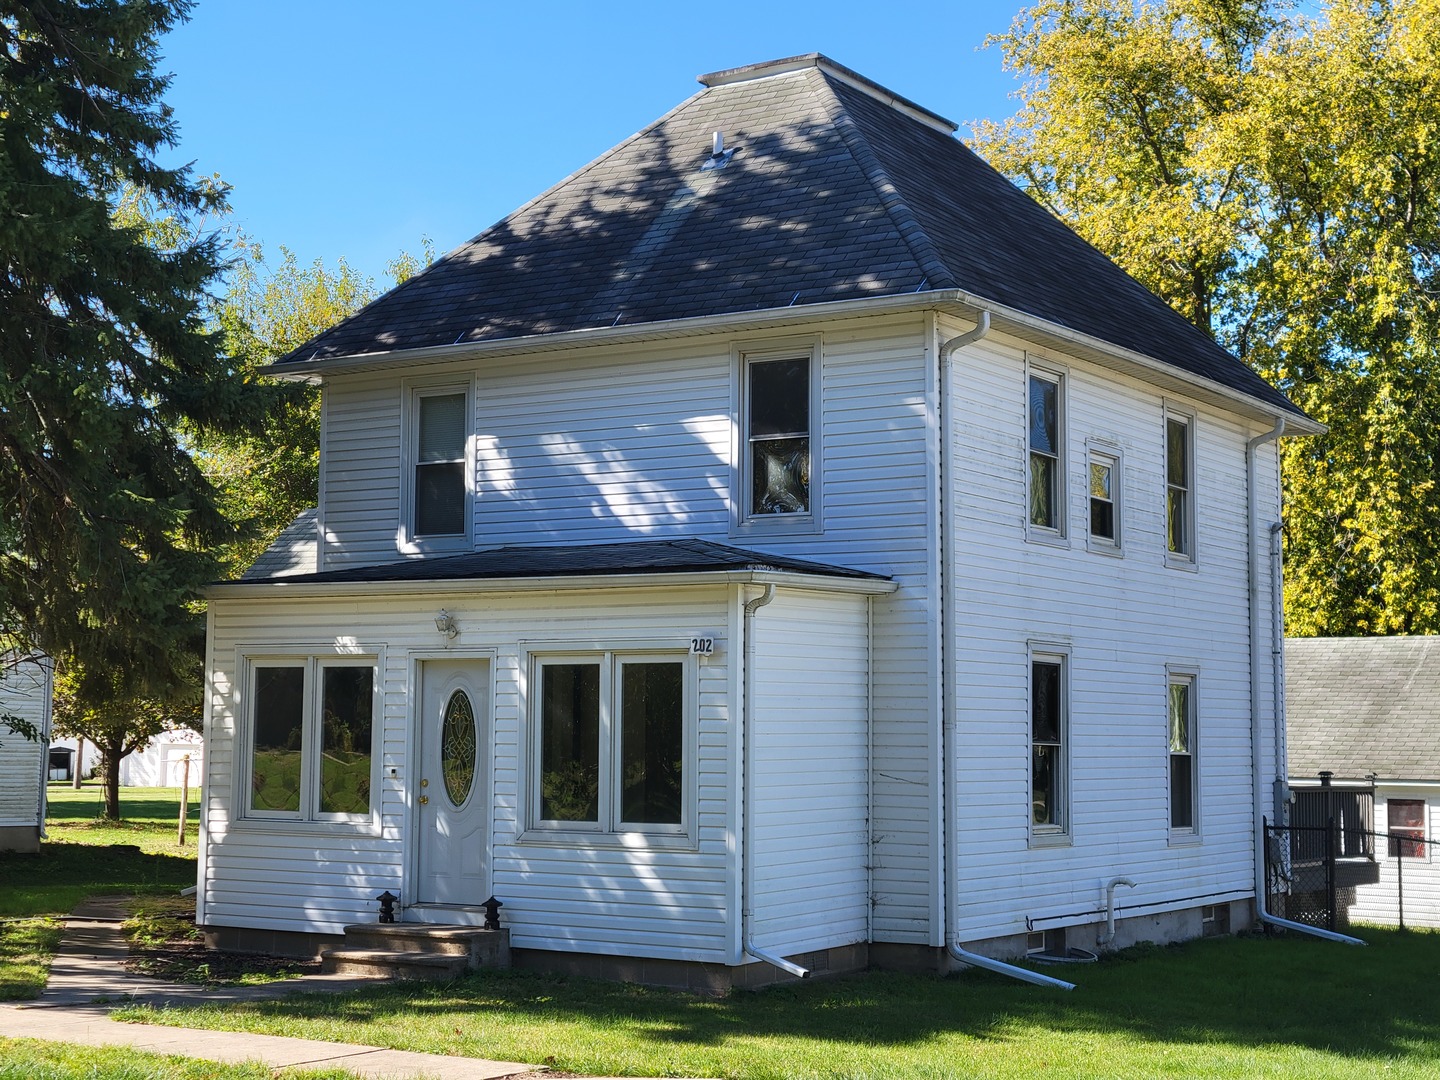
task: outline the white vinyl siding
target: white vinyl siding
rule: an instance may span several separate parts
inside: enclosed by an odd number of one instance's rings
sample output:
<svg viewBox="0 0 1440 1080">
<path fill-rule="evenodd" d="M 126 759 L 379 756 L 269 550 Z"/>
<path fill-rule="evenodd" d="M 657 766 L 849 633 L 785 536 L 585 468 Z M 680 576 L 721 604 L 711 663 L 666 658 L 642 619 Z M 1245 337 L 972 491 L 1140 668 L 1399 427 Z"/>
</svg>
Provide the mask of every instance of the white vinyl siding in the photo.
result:
<svg viewBox="0 0 1440 1080">
<path fill-rule="evenodd" d="M 48 762 L 48 738 L 51 704 L 51 671 L 48 661 L 21 660 L 11 666 L 11 657 L 0 657 L 4 677 L 0 681 L 0 715 L 11 715 L 35 725 L 40 734 L 40 741 L 30 741 L 0 724 L 0 827 L 40 827 L 43 823 L 43 768 Z"/>
<path fill-rule="evenodd" d="M 996 333 L 957 354 L 953 368 L 952 474 L 947 482 L 956 528 L 954 586 L 957 651 L 946 680 L 957 689 L 956 720 L 950 760 L 957 792 L 958 857 L 952 878 L 958 937 L 968 942 L 1025 933 L 1027 916 L 1045 926 L 1104 920 L 1103 882 L 1122 873 L 1140 884 L 1122 896 L 1123 915 L 1211 904 L 1253 895 L 1253 826 L 1259 800 L 1252 789 L 1245 442 L 1262 429 L 1195 405 L 1194 473 L 1207 555 L 1192 575 L 1166 571 L 1164 408 L 1156 389 L 1065 356 L 1069 472 L 1070 520 L 1088 516 L 1086 440 L 1099 440 L 1123 456 L 1124 559 L 1098 559 L 1087 549 L 1027 544 L 1026 428 L 1013 403 L 1024 396 L 1027 359 L 1023 343 Z M 1026 691 L 1031 640 L 1068 644 L 1071 843 L 1059 848 L 1030 848 L 1030 809 L 1025 803 L 1030 767 L 1030 721 Z M 1167 749 L 1163 690 L 1170 665 L 1204 672 L 1199 822 L 1202 844 L 1169 844 Z M 1278 519 L 1277 457 L 1272 445 L 1258 450 L 1259 550 L 1268 552 L 1268 523 Z M 1268 668 L 1260 677 L 1266 713 L 1271 680 Z M 1273 764 L 1275 751 L 1266 733 L 1261 760 Z M 1262 601 L 1261 626 L 1269 626 L 1268 590 Z"/>
<path fill-rule="evenodd" d="M 411 799 L 416 661 L 428 657 L 483 655 L 494 659 L 493 727 L 486 735 L 493 772 L 490 890 L 506 904 L 502 916 L 516 946 L 733 963 L 727 925 L 731 845 L 729 673 L 725 658 L 729 590 L 715 586 L 502 594 L 445 593 L 444 604 L 455 616 L 462 633 L 450 642 L 433 625 L 440 600 L 428 597 L 244 600 L 213 599 L 204 813 L 208 846 L 201 873 L 203 919 L 209 925 L 336 933 L 347 923 L 375 919 L 374 897 L 386 888 L 412 903 Z M 694 837 L 680 845 L 574 845 L 521 838 L 529 746 L 527 650 L 594 639 L 600 627 L 612 648 L 636 641 L 649 653 L 660 643 L 683 653 L 696 629 L 721 631 L 717 656 L 696 662 Z M 374 801 L 379 830 L 282 820 L 234 821 L 232 812 L 236 719 L 232 703 L 237 658 L 261 647 L 344 657 L 374 640 L 384 640 L 376 733 L 381 779 Z"/>
<path fill-rule="evenodd" d="M 1440 927 L 1440 854 L 1434 843 L 1426 843 L 1424 857 L 1405 857 L 1401 868 L 1398 858 L 1390 854 L 1386 834 L 1389 828 L 1389 804 L 1391 800 L 1421 801 L 1424 806 L 1424 834 L 1430 841 L 1440 837 L 1440 781 L 1424 785 L 1382 784 L 1376 788 L 1374 830 L 1377 834 L 1376 857 L 1379 867 L 1379 882 L 1358 887 L 1348 913 L 1352 921 L 1396 925 L 1399 919 L 1399 902 L 1403 886 L 1404 921 L 1407 927 Z"/>
<path fill-rule="evenodd" d="M 901 587 L 874 604 L 875 792 L 875 935 L 881 941 L 938 943 L 934 904 L 938 882 L 938 626 L 934 598 L 935 463 L 927 445 L 935 404 L 928 318 L 915 316 L 857 318 L 822 325 L 812 372 L 820 399 L 811 419 L 819 483 L 816 506 L 823 506 L 824 532 L 734 536 L 732 522 L 736 345 L 728 336 L 489 358 L 480 367 L 452 365 L 450 377 L 473 372 L 476 417 L 473 545 L 477 547 L 692 537 L 885 573 Z M 357 374 L 332 378 L 326 389 L 324 569 L 398 559 L 400 379 Z M 744 348 L 765 351 L 765 339 L 747 335 Z"/>
<path fill-rule="evenodd" d="M 784 590 L 754 615 L 751 670 L 752 712 L 749 725 L 752 795 L 753 937 L 757 946 L 789 955 L 866 941 L 868 930 L 868 836 L 866 599 Z"/>
</svg>

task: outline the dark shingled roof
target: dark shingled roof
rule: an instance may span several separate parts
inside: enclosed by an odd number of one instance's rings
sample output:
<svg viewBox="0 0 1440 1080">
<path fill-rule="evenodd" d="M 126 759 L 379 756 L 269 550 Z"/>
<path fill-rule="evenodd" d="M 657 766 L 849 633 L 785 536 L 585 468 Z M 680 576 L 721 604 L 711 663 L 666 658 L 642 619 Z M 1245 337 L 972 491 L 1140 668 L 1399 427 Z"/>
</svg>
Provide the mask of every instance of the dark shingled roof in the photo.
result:
<svg viewBox="0 0 1440 1080">
<path fill-rule="evenodd" d="M 1373 773 L 1384 779 L 1440 780 L 1440 636 L 1287 639 L 1285 646 L 1288 771 L 1292 777 L 1314 777 L 1321 770 L 1332 770 L 1338 778 L 1357 779 Z"/>
<path fill-rule="evenodd" d="M 289 585 L 433 581 L 714 572 L 773 571 L 852 579 L 887 580 L 884 575 L 770 554 L 764 554 L 697 539 L 686 539 L 557 546 L 510 546 L 449 557 L 431 558 L 264 579 L 248 578 L 227 584 L 282 584 Z"/>
<path fill-rule="evenodd" d="M 298 370 L 318 360 L 944 289 L 957 289 L 1151 357 L 1291 413 L 1299 413 L 1282 395 L 1108 260 L 953 137 L 953 126 L 819 55 L 702 77 L 706 89 L 419 274 L 279 361 L 276 368 Z M 735 152 L 724 168 L 704 170 L 716 129 Z"/>
</svg>

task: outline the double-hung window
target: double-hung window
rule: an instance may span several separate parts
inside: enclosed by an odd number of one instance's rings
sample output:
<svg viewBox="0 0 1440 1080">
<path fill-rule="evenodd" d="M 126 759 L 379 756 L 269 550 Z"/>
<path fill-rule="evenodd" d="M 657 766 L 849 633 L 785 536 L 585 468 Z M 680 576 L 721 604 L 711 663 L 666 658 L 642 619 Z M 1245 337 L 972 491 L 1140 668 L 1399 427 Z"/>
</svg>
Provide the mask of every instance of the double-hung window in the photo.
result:
<svg viewBox="0 0 1440 1080">
<path fill-rule="evenodd" d="M 1193 563 L 1196 555 L 1194 489 L 1194 417 L 1166 410 L 1165 418 L 1166 538 L 1168 561 L 1181 564 Z"/>
<path fill-rule="evenodd" d="M 1388 839 L 1387 852 L 1389 857 L 1426 858 L 1426 804 L 1424 800 L 1389 798 L 1387 802 L 1387 823 Z"/>
<path fill-rule="evenodd" d="M 672 653 L 603 653 L 586 655 L 541 657 L 536 659 L 536 733 L 533 818 L 539 828 L 611 833 L 627 832 L 684 833 L 689 826 L 687 761 L 692 723 L 690 666 L 685 656 Z"/>
<path fill-rule="evenodd" d="M 1121 469 L 1119 452 L 1091 445 L 1087 457 L 1087 479 L 1089 516 L 1088 543 L 1091 550 L 1118 555 L 1121 550 Z"/>
<path fill-rule="evenodd" d="M 464 540 L 469 531 L 468 447 L 470 443 L 469 394 L 464 388 L 421 388 L 413 393 L 410 408 L 412 460 L 409 491 L 408 529 L 411 540 L 422 543 Z"/>
<path fill-rule="evenodd" d="M 742 354 L 740 361 L 741 383 L 741 440 L 736 493 L 737 523 L 746 530 L 812 528 L 818 520 L 818 450 L 815 424 L 818 353 L 813 347 L 797 353 Z"/>
<path fill-rule="evenodd" d="M 1067 658 L 1065 654 L 1032 651 L 1030 659 L 1030 733 L 1031 755 L 1030 816 L 1032 841 L 1063 837 L 1069 832 L 1068 807 L 1068 711 Z"/>
<path fill-rule="evenodd" d="M 1198 802 L 1196 682 L 1194 674 L 1171 672 L 1168 678 L 1168 755 L 1170 831 L 1174 834 L 1194 834 L 1197 830 Z"/>
<path fill-rule="evenodd" d="M 246 817 L 320 821 L 370 820 L 375 779 L 374 761 L 376 677 L 374 659 L 263 656 L 249 660 L 245 782 L 249 795 L 244 805 Z"/>
<path fill-rule="evenodd" d="M 1027 486 L 1029 535 L 1033 538 L 1059 538 L 1065 535 L 1064 432 L 1063 375 L 1031 367 L 1027 374 L 1028 428 L 1028 471 Z"/>
</svg>

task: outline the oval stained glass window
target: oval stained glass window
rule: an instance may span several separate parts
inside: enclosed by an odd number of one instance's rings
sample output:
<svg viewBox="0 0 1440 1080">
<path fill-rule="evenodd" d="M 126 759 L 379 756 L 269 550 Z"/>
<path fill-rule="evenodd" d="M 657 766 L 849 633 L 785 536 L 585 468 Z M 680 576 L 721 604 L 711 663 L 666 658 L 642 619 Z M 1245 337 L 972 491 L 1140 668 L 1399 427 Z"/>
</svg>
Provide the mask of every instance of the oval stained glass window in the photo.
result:
<svg viewBox="0 0 1440 1080">
<path fill-rule="evenodd" d="M 456 690 L 450 697 L 445 707 L 441 736 L 441 769 L 448 797 L 455 807 L 461 806 L 469 796 L 475 776 L 477 743 L 474 712 L 469 698 L 463 690 Z"/>
</svg>

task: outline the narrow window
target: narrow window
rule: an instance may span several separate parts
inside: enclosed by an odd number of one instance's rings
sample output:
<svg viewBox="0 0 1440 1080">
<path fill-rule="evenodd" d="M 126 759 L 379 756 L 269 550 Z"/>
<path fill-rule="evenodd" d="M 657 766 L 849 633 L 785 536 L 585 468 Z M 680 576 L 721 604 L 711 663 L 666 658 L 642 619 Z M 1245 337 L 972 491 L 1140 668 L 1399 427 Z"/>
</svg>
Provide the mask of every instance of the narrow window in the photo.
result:
<svg viewBox="0 0 1440 1080">
<path fill-rule="evenodd" d="M 810 358 L 804 357 L 750 362 L 747 367 L 748 435 L 750 483 L 750 515 L 776 515 L 807 514 L 811 511 Z"/>
<path fill-rule="evenodd" d="M 1194 679 L 1189 676 L 1171 676 L 1168 689 L 1169 767 L 1170 781 L 1170 825 L 1172 830 L 1194 830 L 1196 818 L 1196 764 L 1195 745 L 1196 729 L 1194 692 Z"/>
<path fill-rule="evenodd" d="M 1187 418 L 1166 416 L 1166 488 L 1167 548 L 1171 554 L 1188 559 L 1194 559 L 1193 480 L 1191 425 Z"/>
<path fill-rule="evenodd" d="M 1032 826 L 1039 832 L 1060 832 L 1066 828 L 1064 807 L 1065 761 L 1065 695 L 1063 658 L 1058 657 L 1032 658 L 1031 683 L 1032 760 L 1031 797 Z"/>
<path fill-rule="evenodd" d="M 1387 799 L 1388 853 L 1389 857 L 1426 858 L 1425 805 L 1424 800 Z"/>
<path fill-rule="evenodd" d="M 250 808 L 256 811 L 299 813 L 301 806 L 305 680 L 305 668 L 301 666 L 256 666 L 253 675 L 252 721 L 253 743 L 250 776 L 251 787 Z"/>
<path fill-rule="evenodd" d="M 549 821 L 598 824 L 600 789 L 600 665 L 595 663 L 547 663 L 542 666 L 541 820 Z"/>
<path fill-rule="evenodd" d="M 466 532 L 465 517 L 465 451 L 467 440 L 466 393 L 418 395 L 416 415 L 417 448 L 414 481 L 414 535 L 418 537 L 462 535 Z"/>
<path fill-rule="evenodd" d="M 1117 456 L 1092 450 L 1088 462 L 1089 535 L 1092 546 L 1099 550 L 1112 552 L 1120 547 L 1119 460 Z"/>
<path fill-rule="evenodd" d="M 1062 528 L 1062 496 L 1060 446 L 1060 379 L 1032 373 L 1029 377 L 1029 420 L 1028 433 L 1029 455 L 1029 523 L 1036 528 L 1060 532 Z"/>
<path fill-rule="evenodd" d="M 321 759 L 319 813 L 363 815 L 369 813 L 372 754 L 373 670 L 367 667 L 336 666 L 322 668 Z"/>
<path fill-rule="evenodd" d="M 628 824 L 681 824 L 683 800 L 683 734 L 684 664 L 677 662 L 631 662 L 621 664 L 621 744 L 620 749 L 621 819 Z"/>
</svg>

